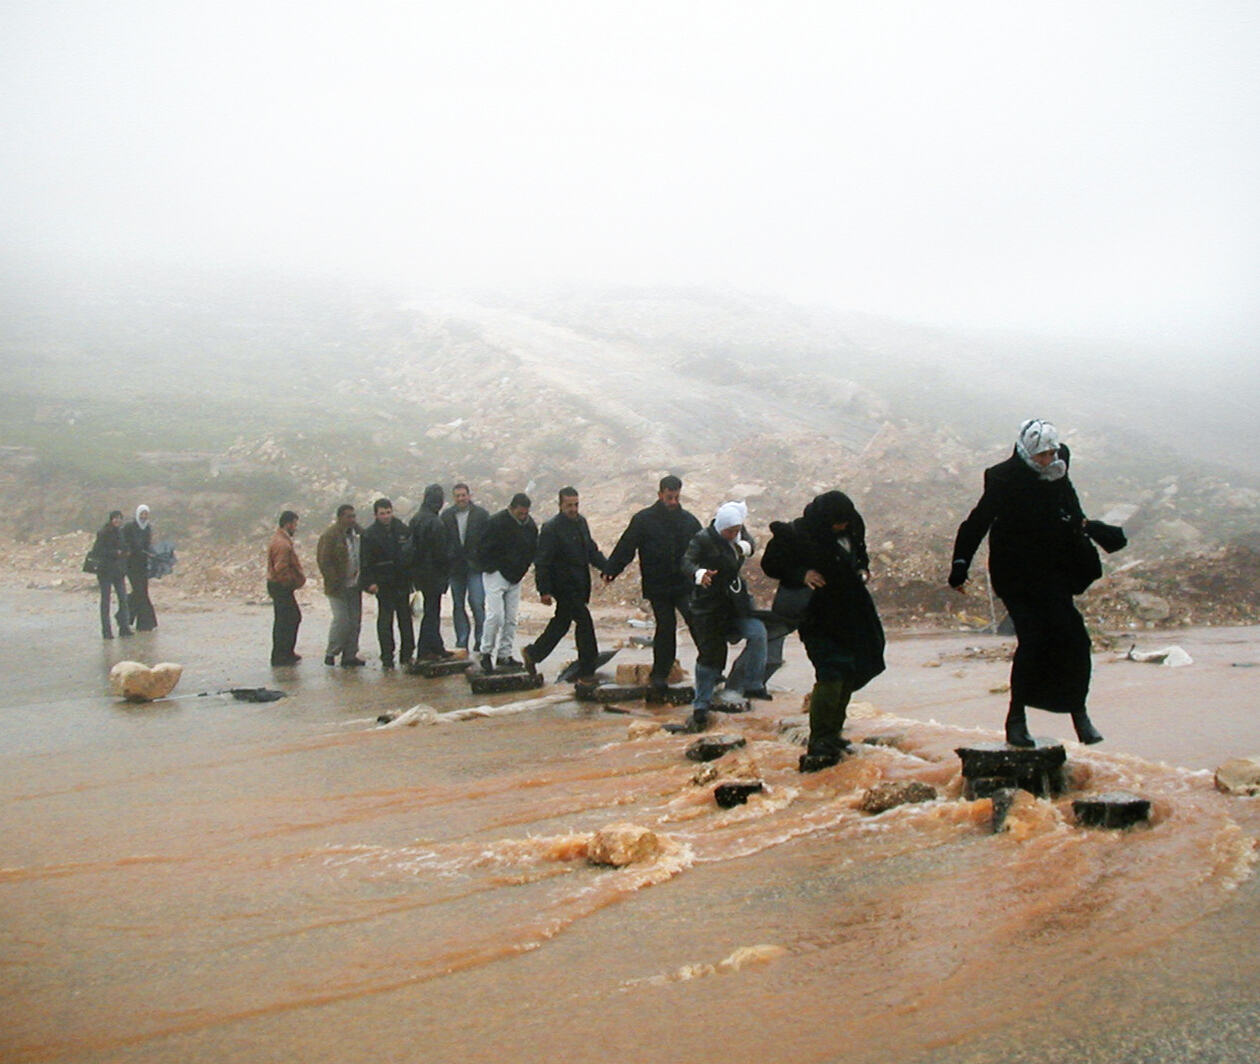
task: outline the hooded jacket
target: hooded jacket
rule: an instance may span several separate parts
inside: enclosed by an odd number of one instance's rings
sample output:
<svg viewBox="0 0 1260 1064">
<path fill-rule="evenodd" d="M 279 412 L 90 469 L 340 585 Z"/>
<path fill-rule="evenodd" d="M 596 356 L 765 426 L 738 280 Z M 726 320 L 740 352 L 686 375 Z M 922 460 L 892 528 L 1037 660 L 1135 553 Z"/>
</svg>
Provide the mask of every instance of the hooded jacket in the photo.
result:
<svg viewBox="0 0 1260 1064">
<path fill-rule="evenodd" d="M 426 487 L 420 508 L 410 521 L 413 544 L 412 583 L 418 589 L 445 589 L 450 575 L 450 549 L 446 528 L 439 516 L 444 496 L 442 487 L 436 483 Z"/>
</svg>

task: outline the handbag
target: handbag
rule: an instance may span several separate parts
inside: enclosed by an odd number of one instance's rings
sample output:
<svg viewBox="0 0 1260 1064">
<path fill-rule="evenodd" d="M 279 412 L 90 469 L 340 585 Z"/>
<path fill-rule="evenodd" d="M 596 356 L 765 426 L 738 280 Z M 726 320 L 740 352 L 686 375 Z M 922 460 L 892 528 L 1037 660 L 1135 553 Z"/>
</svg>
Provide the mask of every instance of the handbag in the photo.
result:
<svg viewBox="0 0 1260 1064">
<path fill-rule="evenodd" d="M 804 585 L 797 587 L 786 585 L 781 582 L 776 591 L 771 609 L 772 613 L 795 626 L 800 624 L 804 618 L 812 598 L 814 589 Z"/>
<path fill-rule="evenodd" d="M 90 552 L 85 557 L 82 567 L 83 572 L 95 575 L 101 573 L 101 561 L 97 556 Z"/>
</svg>

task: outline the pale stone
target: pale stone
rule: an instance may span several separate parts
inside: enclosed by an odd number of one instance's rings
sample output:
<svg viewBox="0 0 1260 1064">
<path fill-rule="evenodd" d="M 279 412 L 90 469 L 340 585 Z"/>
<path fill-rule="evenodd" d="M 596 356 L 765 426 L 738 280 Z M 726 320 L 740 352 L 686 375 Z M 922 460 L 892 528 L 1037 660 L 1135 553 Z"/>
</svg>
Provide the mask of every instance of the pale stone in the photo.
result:
<svg viewBox="0 0 1260 1064">
<path fill-rule="evenodd" d="M 858 806 L 863 812 L 875 814 L 884 812 L 902 804 L 927 802 L 935 800 L 938 795 L 934 787 L 919 781 L 883 781 L 865 792 Z"/>
<path fill-rule="evenodd" d="M 1260 796 L 1260 757 L 1232 759 L 1224 763 L 1215 772 L 1215 783 L 1217 788 L 1229 794 L 1245 796 Z"/>
<path fill-rule="evenodd" d="M 628 739 L 632 741 L 647 737 L 662 732 L 662 724 L 656 721 L 648 720 L 632 720 L 628 726 Z"/>
<path fill-rule="evenodd" d="M 595 864 L 623 867 L 632 863 L 652 860 L 659 856 L 663 850 L 660 840 L 652 830 L 628 823 L 619 823 L 606 826 L 594 833 L 588 851 L 588 860 Z"/>
<path fill-rule="evenodd" d="M 139 662 L 123 661 L 114 665 L 109 675 L 111 693 L 128 701 L 143 702 L 163 698 L 175 688 L 182 675 L 182 666 L 174 663 L 159 663 L 151 668 Z"/>
<path fill-rule="evenodd" d="M 615 684 L 623 686 L 645 686 L 650 685 L 652 666 L 649 662 L 639 664 L 620 664 L 616 667 Z M 676 684 L 682 681 L 684 673 L 676 659 L 665 681 L 669 684 Z"/>
</svg>

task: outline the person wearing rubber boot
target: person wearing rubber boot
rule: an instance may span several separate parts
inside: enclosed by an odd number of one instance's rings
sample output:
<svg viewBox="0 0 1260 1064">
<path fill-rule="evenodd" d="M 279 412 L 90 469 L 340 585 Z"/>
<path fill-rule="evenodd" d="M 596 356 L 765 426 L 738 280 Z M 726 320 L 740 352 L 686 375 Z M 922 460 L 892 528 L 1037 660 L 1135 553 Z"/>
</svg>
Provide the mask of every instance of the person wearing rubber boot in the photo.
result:
<svg viewBox="0 0 1260 1064">
<path fill-rule="evenodd" d="M 1086 706 L 1091 670 L 1091 642 L 1086 626 L 1072 599 L 1102 573 L 1093 539 L 1109 551 L 1121 548 L 1126 540 L 1121 529 L 1086 520 L 1068 473 L 1070 453 L 1052 422 L 1032 418 L 1021 424 L 1012 456 L 985 471 L 983 495 L 957 531 L 948 584 L 964 594 L 971 560 L 986 534 L 989 538 L 989 572 L 992 589 L 1004 603 L 1016 630 L 1017 646 L 1011 668 L 1011 699 L 1005 724 L 1005 739 L 1012 746 L 1031 747 L 1037 744 L 1027 727 L 1026 707 L 1070 714 L 1079 741 L 1092 745 L 1104 739 L 1090 720 Z"/>
<path fill-rule="evenodd" d="M 810 731 L 806 753 L 799 759 L 800 772 L 816 771 L 836 764 L 850 744 L 841 735 L 851 695 L 884 671 L 884 632 L 866 583 L 870 576 L 864 522 L 848 496 L 837 490 L 814 497 L 797 520 L 771 523 L 772 536 L 762 560 L 762 570 L 787 589 L 809 589 L 808 599 L 800 615 L 799 633 L 816 675 L 809 703 Z"/>
</svg>

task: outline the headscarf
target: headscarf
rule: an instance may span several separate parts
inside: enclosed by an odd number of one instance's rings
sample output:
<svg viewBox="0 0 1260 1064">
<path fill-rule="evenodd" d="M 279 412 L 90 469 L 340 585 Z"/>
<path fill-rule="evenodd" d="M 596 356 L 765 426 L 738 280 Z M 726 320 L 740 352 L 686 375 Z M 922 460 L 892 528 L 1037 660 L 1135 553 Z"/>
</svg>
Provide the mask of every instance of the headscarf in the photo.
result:
<svg viewBox="0 0 1260 1064">
<path fill-rule="evenodd" d="M 138 526 L 142 529 L 147 529 L 149 525 L 149 517 L 150 509 L 146 504 L 142 504 L 135 510 L 135 519 Z"/>
<path fill-rule="evenodd" d="M 714 518 L 714 525 L 718 532 L 733 527 L 746 524 L 748 513 L 747 505 L 741 501 L 730 501 L 719 507 Z"/>
<path fill-rule="evenodd" d="M 803 515 L 805 523 L 813 533 L 827 539 L 833 537 L 833 525 L 847 522 L 851 526 L 860 519 L 857 510 L 849 497 L 840 491 L 830 491 L 817 496 L 805 507 Z"/>
<path fill-rule="evenodd" d="M 1040 479 L 1050 481 L 1061 479 L 1067 472 L 1066 463 L 1060 458 L 1056 457 L 1054 461 L 1043 467 L 1034 461 L 1034 456 L 1049 451 L 1058 452 L 1060 444 L 1058 430 L 1053 423 L 1040 419 L 1029 419 L 1022 423 L 1016 443 L 1016 451 L 1027 466 L 1037 473 Z"/>
</svg>

